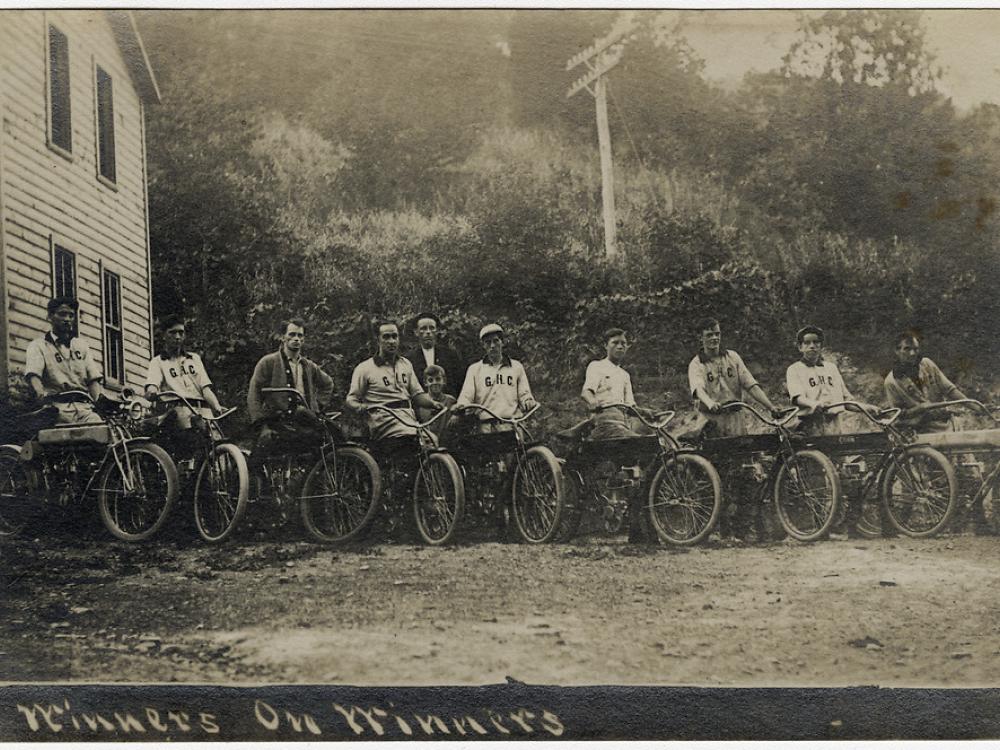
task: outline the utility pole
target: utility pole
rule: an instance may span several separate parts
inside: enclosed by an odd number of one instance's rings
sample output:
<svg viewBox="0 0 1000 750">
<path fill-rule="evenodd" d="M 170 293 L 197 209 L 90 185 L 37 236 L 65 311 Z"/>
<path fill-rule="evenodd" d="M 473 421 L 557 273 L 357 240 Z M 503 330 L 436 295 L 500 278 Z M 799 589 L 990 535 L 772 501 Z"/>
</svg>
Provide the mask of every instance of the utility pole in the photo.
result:
<svg viewBox="0 0 1000 750">
<path fill-rule="evenodd" d="M 635 29 L 636 23 L 634 10 L 624 13 L 610 33 L 567 61 L 566 70 L 571 70 L 583 62 L 589 70 L 573 84 L 567 93 L 567 99 L 585 88 L 595 98 L 602 182 L 602 199 L 606 257 L 611 258 L 617 257 L 616 229 L 612 153 L 607 111 L 607 85 L 604 75 L 620 62 L 624 48 L 623 37 Z"/>
</svg>

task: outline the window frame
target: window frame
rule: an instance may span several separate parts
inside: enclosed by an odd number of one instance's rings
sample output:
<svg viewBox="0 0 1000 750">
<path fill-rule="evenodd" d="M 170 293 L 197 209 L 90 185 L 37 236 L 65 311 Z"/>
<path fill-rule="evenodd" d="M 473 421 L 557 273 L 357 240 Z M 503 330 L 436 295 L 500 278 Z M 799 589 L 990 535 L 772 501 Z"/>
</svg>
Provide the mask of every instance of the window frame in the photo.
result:
<svg viewBox="0 0 1000 750">
<path fill-rule="evenodd" d="M 105 384 L 114 389 L 119 389 L 125 386 L 127 378 L 127 373 L 125 361 L 124 316 L 122 272 L 110 267 L 102 261 L 99 265 L 100 281 L 100 301 L 102 349 L 103 357 L 102 368 L 105 378 Z M 107 282 L 109 277 L 113 278 L 117 283 L 117 326 L 109 320 L 109 291 Z M 109 336 L 110 332 L 116 332 L 118 347 L 116 352 L 120 373 L 111 372 L 112 355 L 112 343 Z"/>
<path fill-rule="evenodd" d="M 43 19 L 43 23 L 45 67 L 45 78 L 46 144 L 49 149 L 69 161 L 74 161 L 73 146 L 72 103 L 72 71 L 71 66 L 69 36 L 55 23 L 46 14 Z M 53 137 L 54 111 L 54 104 L 52 87 L 53 77 L 51 39 L 53 30 L 62 36 L 66 41 L 66 94 L 67 108 L 69 112 L 67 120 L 69 139 L 68 148 L 56 142 Z"/>
<path fill-rule="evenodd" d="M 94 97 L 95 166 L 96 177 L 101 184 L 114 191 L 118 191 L 117 174 L 117 147 L 114 99 L 114 77 L 94 58 L 92 66 L 92 77 Z M 110 112 L 107 121 L 110 128 L 111 154 L 111 166 L 113 177 L 106 176 L 102 170 L 102 157 L 105 153 L 102 147 L 102 131 L 100 83 L 100 73 L 107 78 L 110 89 Z"/>
<path fill-rule="evenodd" d="M 70 296 L 78 299 L 79 280 L 78 279 L 78 256 L 76 252 L 72 250 L 55 235 L 49 235 L 50 250 L 51 280 L 52 297 L 60 296 L 60 291 L 58 283 L 58 268 L 59 270 L 58 257 L 60 251 L 69 255 L 72 262 L 72 288 L 69 292 Z"/>
<path fill-rule="evenodd" d="M 60 292 L 57 286 L 57 254 L 60 250 L 72 256 L 72 285 L 71 296 L 78 300 L 79 283 L 78 264 L 78 254 L 66 246 L 56 234 L 49 234 L 51 278 L 50 276 L 52 297 L 59 296 Z M 80 317 L 78 313 L 74 327 L 73 336 L 79 336 Z"/>
</svg>

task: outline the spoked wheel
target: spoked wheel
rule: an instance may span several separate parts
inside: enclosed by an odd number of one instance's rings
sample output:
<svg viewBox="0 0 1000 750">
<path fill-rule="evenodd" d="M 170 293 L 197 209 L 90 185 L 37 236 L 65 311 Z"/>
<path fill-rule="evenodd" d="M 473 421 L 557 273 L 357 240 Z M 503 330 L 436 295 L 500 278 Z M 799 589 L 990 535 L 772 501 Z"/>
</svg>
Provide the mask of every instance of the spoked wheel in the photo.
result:
<svg viewBox="0 0 1000 750">
<path fill-rule="evenodd" d="M 378 509 L 381 495 L 381 473 L 373 457 L 363 449 L 352 445 L 336 448 L 335 454 L 328 457 L 321 457 L 306 478 L 300 502 L 301 517 L 307 532 L 318 541 L 326 543 L 342 543 L 360 538 L 369 528 Z"/>
<path fill-rule="evenodd" d="M 794 453 L 791 458 L 782 464 L 775 481 L 774 496 L 778 517 L 789 536 L 801 541 L 815 541 L 825 536 L 836 520 L 839 510 L 841 490 L 839 476 L 831 460 L 824 454 L 815 450 L 803 450 Z"/>
<path fill-rule="evenodd" d="M 249 475 L 245 457 L 238 447 L 230 443 L 223 443 L 215 446 L 213 454 L 205 458 L 200 467 L 194 486 L 193 504 L 195 525 L 201 538 L 210 543 L 218 543 L 230 537 L 245 513 L 249 492 Z"/>
<path fill-rule="evenodd" d="M 138 443 L 127 446 L 128 462 L 123 449 L 121 468 L 112 457 L 107 460 L 98 480 L 98 504 L 101 520 L 112 535 L 121 540 L 132 542 L 143 541 L 157 532 L 166 520 L 178 494 L 178 478 L 176 466 L 165 451 L 154 443 Z"/>
<path fill-rule="evenodd" d="M 929 446 L 910 446 L 890 463 L 885 472 L 882 483 L 882 501 L 886 517 L 891 525 L 902 534 L 915 538 L 931 536 L 946 528 L 956 508 L 957 485 L 953 468 L 942 453 Z"/>
<path fill-rule="evenodd" d="M 0 449 L 0 539 L 18 535 L 27 527 L 34 514 L 34 505 L 29 470 L 20 459 L 20 450 L 13 446 L 5 446 Z"/>
<path fill-rule="evenodd" d="M 422 463 L 418 470 L 414 485 L 413 496 L 414 515 L 418 531 L 424 542 L 433 545 L 447 544 L 454 538 L 464 511 L 465 495 L 464 486 L 458 464 L 451 455 L 444 453 L 431 453 Z"/>
<path fill-rule="evenodd" d="M 695 454 L 679 453 L 665 465 L 660 465 L 650 484 L 647 500 L 648 518 L 660 541 L 671 545 L 689 546 L 699 543 L 711 533 L 718 521 L 722 506 L 720 478 L 714 466 L 705 457 Z"/>
<path fill-rule="evenodd" d="M 526 450 L 524 456 L 515 466 L 512 487 L 512 514 L 520 536 L 525 542 L 537 544 L 553 541 L 559 535 L 564 503 L 564 484 L 561 468 L 557 459 L 550 449 L 544 446 L 534 446 Z"/>
<path fill-rule="evenodd" d="M 575 469 L 563 470 L 563 479 L 564 497 L 563 510 L 557 534 L 554 541 L 561 542 L 567 542 L 577 535 L 583 515 L 586 495 L 588 491 L 581 474 Z"/>
</svg>

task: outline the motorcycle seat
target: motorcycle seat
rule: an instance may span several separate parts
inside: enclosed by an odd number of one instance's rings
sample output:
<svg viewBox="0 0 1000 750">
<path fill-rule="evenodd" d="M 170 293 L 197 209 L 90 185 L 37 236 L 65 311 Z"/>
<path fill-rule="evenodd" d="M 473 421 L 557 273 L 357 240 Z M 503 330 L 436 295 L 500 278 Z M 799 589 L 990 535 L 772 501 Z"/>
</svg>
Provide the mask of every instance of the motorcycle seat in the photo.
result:
<svg viewBox="0 0 1000 750">
<path fill-rule="evenodd" d="M 39 430 L 37 438 L 38 442 L 43 445 L 77 445 L 81 444 L 106 445 L 111 442 L 111 431 L 107 424 L 92 424 L 90 425 L 77 425 L 53 427 Z"/>
</svg>

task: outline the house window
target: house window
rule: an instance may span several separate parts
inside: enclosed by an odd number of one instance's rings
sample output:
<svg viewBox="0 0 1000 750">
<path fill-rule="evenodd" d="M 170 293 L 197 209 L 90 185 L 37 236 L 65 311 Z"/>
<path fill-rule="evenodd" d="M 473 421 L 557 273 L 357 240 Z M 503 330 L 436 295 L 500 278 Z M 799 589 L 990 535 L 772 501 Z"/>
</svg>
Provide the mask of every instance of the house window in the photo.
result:
<svg viewBox="0 0 1000 750">
<path fill-rule="evenodd" d="M 69 47 L 66 35 L 53 26 L 48 25 L 49 76 L 48 82 L 49 106 L 49 144 L 68 153 L 72 152 L 71 102 L 70 89 Z"/>
<path fill-rule="evenodd" d="M 55 244 L 53 251 L 53 296 L 58 297 L 65 296 L 76 297 L 76 276 L 75 253 Z"/>
<path fill-rule="evenodd" d="M 121 289 L 120 276 L 110 271 L 104 270 L 102 274 L 103 280 L 103 309 L 105 362 L 104 367 L 106 377 L 119 383 L 125 383 L 125 378 L 122 321 Z"/>
<path fill-rule="evenodd" d="M 100 66 L 96 66 L 97 126 L 97 141 L 99 174 L 104 178 L 112 183 L 116 182 L 115 145 L 113 95 L 112 78 Z"/>
</svg>

